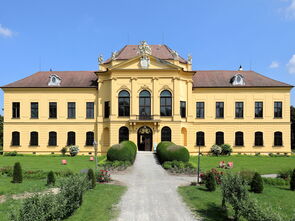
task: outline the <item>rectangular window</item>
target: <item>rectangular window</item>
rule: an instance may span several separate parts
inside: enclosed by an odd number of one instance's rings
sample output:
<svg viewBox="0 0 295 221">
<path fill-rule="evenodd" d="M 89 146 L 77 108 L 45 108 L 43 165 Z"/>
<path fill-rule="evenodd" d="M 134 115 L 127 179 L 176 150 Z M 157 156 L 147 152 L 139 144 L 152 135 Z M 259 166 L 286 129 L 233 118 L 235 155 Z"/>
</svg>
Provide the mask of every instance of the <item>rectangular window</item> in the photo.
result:
<svg viewBox="0 0 295 221">
<path fill-rule="evenodd" d="M 205 137 L 204 132 L 197 132 L 197 140 L 196 145 L 199 146 L 205 146 Z"/>
<path fill-rule="evenodd" d="M 18 102 L 13 102 L 12 105 L 12 118 L 20 118 L 20 103 Z"/>
<path fill-rule="evenodd" d="M 255 102 L 255 118 L 262 118 L 263 116 L 263 102 Z"/>
<path fill-rule="evenodd" d="M 48 145 L 51 146 L 57 146 L 57 133 L 55 132 L 49 132 L 49 140 Z"/>
<path fill-rule="evenodd" d="M 110 102 L 108 101 L 105 102 L 104 111 L 104 118 L 109 118 L 110 112 Z"/>
<path fill-rule="evenodd" d="M 57 103 L 55 102 L 50 102 L 49 105 L 49 118 L 57 118 Z"/>
<path fill-rule="evenodd" d="M 243 118 L 243 114 L 244 110 L 243 111 L 244 107 L 243 106 L 243 102 L 236 102 L 235 105 L 235 118 Z"/>
<path fill-rule="evenodd" d="M 274 118 L 282 118 L 282 102 L 274 102 Z"/>
<path fill-rule="evenodd" d="M 216 102 L 216 118 L 224 118 L 224 102 Z"/>
<path fill-rule="evenodd" d="M 204 102 L 197 102 L 196 105 L 196 118 L 204 118 Z"/>
<path fill-rule="evenodd" d="M 180 113 L 182 118 L 185 118 L 186 116 L 186 102 L 184 101 L 180 101 Z"/>
<path fill-rule="evenodd" d="M 31 102 L 31 118 L 38 118 L 38 102 Z"/>
<path fill-rule="evenodd" d="M 75 118 L 76 116 L 76 103 L 74 102 L 68 102 L 68 118 L 71 119 Z"/>
<path fill-rule="evenodd" d="M 94 102 L 87 102 L 86 105 L 86 118 L 93 119 L 94 117 Z"/>
</svg>

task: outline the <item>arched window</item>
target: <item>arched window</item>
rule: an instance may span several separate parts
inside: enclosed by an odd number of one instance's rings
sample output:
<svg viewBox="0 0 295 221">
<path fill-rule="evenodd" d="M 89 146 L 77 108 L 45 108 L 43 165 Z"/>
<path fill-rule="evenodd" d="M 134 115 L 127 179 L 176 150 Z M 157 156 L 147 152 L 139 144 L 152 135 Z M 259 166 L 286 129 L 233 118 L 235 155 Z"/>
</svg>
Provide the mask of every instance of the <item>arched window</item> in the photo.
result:
<svg viewBox="0 0 295 221">
<path fill-rule="evenodd" d="M 129 139 L 129 129 L 126 127 L 124 126 L 120 128 L 119 131 L 119 143 L 121 143 L 123 141 L 128 141 Z"/>
<path fill-rule="evenodd" d="M 130 95 L 128 91 L 124 90 L 122 90 L 121 92 L 120 90 L 118 101 L 118 108 L 119 108 L 118 110 L 119 116 L 130 116 Z"/>
<path fill-rule="evenodd" d="M 274 133 L 274 146 L 282 146 L 283 145 L 282 138 L 282 132 L 281 132 L 278 131 Z"/>
<path fill-rule="evenodd" d="M 255 146 L 263 146 L 263 133 L 261 132 L 255 132 Z"/>
<path fill-rule="evenodd" d="M 219 145 L 225 144 L 224 143 L 224 133 L 219 131 L 220 132 L 216 132 L 216 144 Z"/>
<path fill-rule="evenodd" d="M 243 132 L 238 131 L 238 132 L 235 133 L 235 146 L 244 146 L 244 141 Z"/>
<path fill-rule="evenodd" d="M 205 146 L 205 136 L 204 132 L 200 131 L 196 133 L 196 139 L 197 137 L 196 144 L 198 146 Z"/>
<path fill-rule="evenodd" d="M 68 146 L 73 145 L 77 144 L 76 143 L 75 140 L 76 142 L 75 136 L 75 132 L 71 131 L 69 133 L 68 131 L 67 144 Z"/>
<path fill-rule="evenodd" d="M 16 131 L 12 132 L 12 140 L 11 145 L 14 146 L 20 146 L 20 133 Z"/>
<path fill-rule="evenodd" d="M 160 115 L 163 116 L 172 116 L 172 96 L 170 91 L 166 90 L 165 90 L 161 92 L 160 97 Z"/>
<path fill-rule="evenodd" d="M 94 141 L 94 132 L 90 131 L 89 130 L 86 134 L 86 146 L 92 146 Z"/>
<path fill-rule="evenodd" d="M 161 141 L 171 141 L 171 129 L 168 127 L 166 126 L 162 128 L 161 133 Z"/>
<path fill-rule="evenodd" d="M 30 146 L 38 146 L 38 132 L 31 132 L 30 135 Z"/>
<path fill-rule="evenodd" d="M 144 90 L 140 92 L 139 97 L 139 112 L 140 118 L 150 117 L 151 113 L 151 95 L 149 91 L 145 90 Z"/>
<path fill-rule="evenodd" d="M 53 131 L 49 132 L 49 140 L 48 145 L 51 146 L 57 146 L 57 133 Z"/>
</svg>

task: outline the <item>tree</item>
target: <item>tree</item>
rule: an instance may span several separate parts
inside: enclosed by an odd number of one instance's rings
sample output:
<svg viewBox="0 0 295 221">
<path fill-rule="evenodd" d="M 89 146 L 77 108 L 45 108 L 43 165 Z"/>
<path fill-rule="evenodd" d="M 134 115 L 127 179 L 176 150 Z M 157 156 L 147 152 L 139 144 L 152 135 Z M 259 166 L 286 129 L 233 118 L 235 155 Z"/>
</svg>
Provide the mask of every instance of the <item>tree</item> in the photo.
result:
<svg viewBox="0 0 295 221">
<path fill-rule="evenodd" d="M 206 178 L 205 182 L 206 188 L 209 189 L 207 190 L 211 192 L 216 190 L 216 183 L 214 175 L 212 172 L 209 172 Z"/>
<path fill-rule="evenodd" d="M 293 192 L 295 189 L 295 169 L 294 169 L 291 176 L 290 184 L 290 188 Z"/>
<path fill-rule="evenodd" d="M 55 177 L 53 171 L 50 171 L 47 176 L 47 185 L 55 185 Z"/>
<path fill-rule="evenodd" d="M 90 183 L 90 189 L 94 189 L 96 185 L 96 181 L 94 173 L 92 169 L 89 169 L 87 175 L 88 179 Z"/>
<path fill-rule="evenodd" d="M 290 108 L 291 128 L 291 148 L 294 149 L 295 149 L 295 107 L 293 106 L 291 106 Z"/>
<path fill-rule="evenodd" d="M 13 178 L 12 183 L 22 183 L 22 170 L 21 166 L 19 162 L 16 162 L 14 165 L 13 174 Z"/>
<path fill-rule="evenodd" d="M 255 193 L 262 193 L 263 191 L 263 181 L 260 174 L 256 172 L 253 177 L 251 183 L 251 191 Z"/>
</svg>

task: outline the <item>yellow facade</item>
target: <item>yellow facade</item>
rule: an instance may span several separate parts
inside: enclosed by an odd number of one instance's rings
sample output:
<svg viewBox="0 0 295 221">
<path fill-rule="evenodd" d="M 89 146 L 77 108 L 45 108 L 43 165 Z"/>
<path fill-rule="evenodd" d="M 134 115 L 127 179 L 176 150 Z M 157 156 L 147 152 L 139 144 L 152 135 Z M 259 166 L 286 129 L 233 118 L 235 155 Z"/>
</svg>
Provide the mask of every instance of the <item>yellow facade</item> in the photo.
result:
<svg viewBox="0 0 295 221">
<path fill-rule="evenodd" d="M 163 127 L 170 127 L 172 132 L 171 138 L 174 143 L 186 146 L 191 153 L 195 153 L 199 150 L 196 144 L 196 132 L 201 131 L 205 133 L 205 146 L 200 147 L 202 152 L 209 152 L 211 147 L 215 143 L 217 130 L 224 132 L 224 143 L 232 145 L 234 153 L 290 153 L 290 87 L 224 88 L 193 88 L 192 76 L 196 73 L 192 71 L 191 64 L 183 64 L 176 60 L 166 60 L 166 63 L 160 62 L 153 56 L 149 55 L 149 67 L 143 69 L 140 65 L 140 55 L 128 60 L 114 60 L 105 64 L 101 64 L 97 73 L 98 77 L 98 88 L 60 88 L 56 87 L 44 88 L 4 88 L 4 152 L 15 150 L 22 153 L 57 153 L 67 145 L 67 133 L 73 130 L 76 134 L 76 144 L 80 149 L 80 154 L 86 154 L 93 153 L 93 146 L 85 146 L 86 132 L 93 131 L 98 145 L 99 153 L 104 155 L 110 146 L 119 142 L 119 129 L 125 125 L 129 131 L 129 140 L 138 142 L 138 130 L 144 126 L 152 129 L 152 138 L 151 142 L 153 147 L 161 141 L 161 131 Z M 139 119 L 139 93 L 144 90 L 150 91 L 151 97 L 151 119 Z M 130 117 L 118 117 L 118 93 L 123 90 L 129 91 L 130 97 Z M 172 95 L 172 116 L 160 116 L 160 95 L 163 90 L 169 90 Z M 30 119 L 30 102 L 39 102 L 39 119 Z M 76 102 L 76 119 L 67 119 L 67 102 Z M 255 101 L 263 101 L 263 118 L 254 118 L 254 108 Z M 224 118 L 220 119 L 215 118 L 215 102 L 224 102 Z M 244 118 L 235 119 L 235 102 L 244 102 Z M 205 115 L 203 119 L 196 118 L 196 102 L 205 102 Z M 49 111 L 48 106 L 49 102 L 57 102 L 57 119 L 48 119 Z M 86 119 L 86 102 L 95 102 L 94 119 Z M 282 118 L 274 119 L 274 103 L 278 101 L 282 102 L 283 106 Z M 20 119 L 12 119 L 12 102 L 20 102 Z M 254 135 L 257 130 L 263 132 L 263 146 L 255 147 L 254 142 Z M 20 132 L 20 146 L 11 146 L 11 135 L 14 130 Z M 57 135 L 57 146 L 48 146 L 48 135 L 49 131 L 55 131 Z M 274 134 L 277 130 L 283 133 L 283 146 L 274 146 Z M 237 147 L 235 143 L 235 134 L 238 130 L 244 133 L 244 145 Z M 30 146 L 30 131 L 36 131 L 39 135 L 39 141 L 38 146 Z M 104 118 L 104 105 L 106 101 L 110 101 L 110 118 Z M 180 101 L 186 101 L 186 117 L 182 118 L 180 114 Z"/>
</svg>

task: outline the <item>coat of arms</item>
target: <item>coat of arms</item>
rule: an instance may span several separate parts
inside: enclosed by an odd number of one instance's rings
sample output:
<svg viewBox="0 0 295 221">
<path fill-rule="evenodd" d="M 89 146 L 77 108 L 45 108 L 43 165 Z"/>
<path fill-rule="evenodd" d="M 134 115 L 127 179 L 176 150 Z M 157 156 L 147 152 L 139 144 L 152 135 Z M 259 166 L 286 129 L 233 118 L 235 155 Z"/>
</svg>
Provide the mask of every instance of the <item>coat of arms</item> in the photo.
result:
<svg viewBox="0 0 295 221">
<path fill-rule="evenodd" d="M 141 56 L 140 62 L 141 68 L 146 69 L 149 67 L 150 61 L 149 57 L 147 56 L 143 56 L 142 58 Z"/>
</svg>

